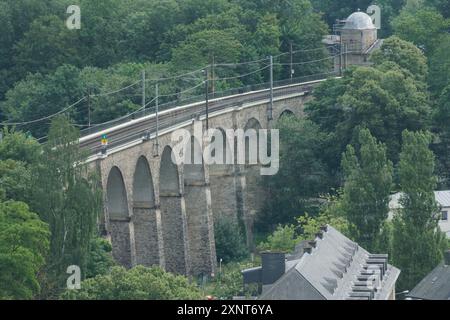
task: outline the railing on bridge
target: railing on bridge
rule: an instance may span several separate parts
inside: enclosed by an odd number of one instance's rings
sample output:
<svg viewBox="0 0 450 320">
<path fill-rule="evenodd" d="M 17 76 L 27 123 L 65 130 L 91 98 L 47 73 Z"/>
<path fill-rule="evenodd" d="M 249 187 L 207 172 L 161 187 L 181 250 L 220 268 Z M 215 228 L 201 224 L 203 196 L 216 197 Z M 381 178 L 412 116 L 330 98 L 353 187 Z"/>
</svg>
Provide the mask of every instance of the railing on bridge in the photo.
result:
<svg viewBox="0 0 450 320">
<path fill-rule="evenodd" d="M 85 129 L 81 130 L 81 137 L 87 136 L 124 123 L 147 116 L 155 112 L 155 106 L 151 106 L 144 109 L 101 124 L 95 125 Z M 270 88 L 270 82 L 249 85 L 238 88 L 234 88 L 214 93 L 210 93 L 210 98 L 213 99 L 223 98 L 230 96 L 261 90 L 265 90 Z M 332 76 L 336 76 L 338 73 L 334 72 L 323 73 L 299 77 L 291 79 L 276 81 L 274 81 L 274 87 L 279 87 L 294 84 L 300 84 L 306 82 L 325 79 Z M 187 98 L 179 99 L 161 104 L 159 106 L 159 112 L 180 106 L 205 101 L 205 95 L 198 95 Z"/>
</svg>

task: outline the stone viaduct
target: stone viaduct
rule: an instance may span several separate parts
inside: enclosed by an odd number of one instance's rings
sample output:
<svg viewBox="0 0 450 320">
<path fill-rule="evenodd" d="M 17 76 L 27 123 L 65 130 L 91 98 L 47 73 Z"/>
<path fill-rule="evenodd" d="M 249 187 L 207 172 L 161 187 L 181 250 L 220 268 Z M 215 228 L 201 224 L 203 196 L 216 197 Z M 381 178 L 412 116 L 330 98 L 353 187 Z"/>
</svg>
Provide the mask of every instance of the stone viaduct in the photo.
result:
<svg viewBox="0 0 450 320">
<path fill-rule="evenodd" d="M 254 218 L 264 203 L 264 191 L 261 184 L 260 165 L 176 165 L 171 158 L 173 146 L 170 135 L 175 129 L 183 128 L 192 132 L 194 120 L 159 131 L 158 144 L 154 136 L 150 139 L 140 139 L 108 150 L 107 154 L 95 154 L 88 159 L 89 166 L 100 173 L 105 203 L 104 214 L 100 220 L 101 229 L 111 241 L 115 260 L 128 268 L 139 264 L 147 266 L 158 265 L 167 271 L 191 276 L 210 275 L 214 274 L 216 267 L 216 256 L 214 236 L 214 219 L 222 215 L 235 219 L 240 219 L 245 227 L 248 245 L 252 246 L 252 233 Z M 272 120 L 268 119 L 269 100 L 267 95 L 258 101 L 243 103 L 209 114 L 209 127 L 223 129 L 271 128 L 274 122 L 287 112 L 302 117 L 304 103 L 309 97 L 308 90 L 298 90 L 298 92 L 276 97 L 273 101 Z M 205 127 L 205 116 L 200 116 L 194 121 L 201 121 Z M 193 139 L 191 143 L 203 143 Z"/>
</svg>

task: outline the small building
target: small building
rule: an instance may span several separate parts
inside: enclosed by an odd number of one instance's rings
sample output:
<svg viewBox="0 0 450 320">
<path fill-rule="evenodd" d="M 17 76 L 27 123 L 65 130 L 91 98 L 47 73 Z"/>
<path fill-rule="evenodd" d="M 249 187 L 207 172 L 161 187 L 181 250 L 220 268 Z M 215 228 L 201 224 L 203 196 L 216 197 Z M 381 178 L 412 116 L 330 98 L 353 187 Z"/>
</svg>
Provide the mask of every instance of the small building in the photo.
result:
<svg viewBox="0 0 450 320">
<path fill-rule="evenodd" d="M 369 15 L 360 11 L 352 13 L 346 20 L 339 20 L 333 28 L 335 34 L 326 36 L 324 37 L 323 42 L 328 45 L 332 45 L 336 48 L 335 52 L 339 52 L 336 56 L 334 61 L 335 67 L 335 71 L 339 71 L 347 68 L 348 66 L 353 65 L 366 66 L 371 64 L 369 57 L 374 51 L 382 46 L 383 40 L 378 38 L 378 31 Z"/>
<path fill-rule="evenodd" d="M 450 190 L 446 190 L 442 191 L 434 191 L 436 202 L 438 203 L 440 210 L 439 215 L 439 227 L 442 232 L 446 233 L 448 239 L 450 236 L 450 223 L 449 219 L 450 207 Z M 389 205 L 390 209 L 389 218 L 392 219 L 396 211 L 397 211 L 401 208 L 400 201 L 399 203 L 402 193 L 397 193 L 392 195 Z"/>
<path fill-rule="evenodd" d="M 259 299 L 268 300 L 395 300 L 395 284 L 401 271 L 388 263 L 388 256 L 384 254 L 371 254 L 357 244 L 346 237 L 331 226 L 323 226 L 314 240 L 300 242 L 292 254 L 275 253 L 269 252 L 262 253 L 262 266 L 260 267 L 243 270 L 244 286 L 254 283 L 259 283 L 261 288 Z"/>
<path fill-rule="evenodd" d="M 407 296 L 407 300 L 450 300 L 450 251 L 447 251 L 444 256 L 444 261 L 441 263 L 422 280 Z"/>
</svg>

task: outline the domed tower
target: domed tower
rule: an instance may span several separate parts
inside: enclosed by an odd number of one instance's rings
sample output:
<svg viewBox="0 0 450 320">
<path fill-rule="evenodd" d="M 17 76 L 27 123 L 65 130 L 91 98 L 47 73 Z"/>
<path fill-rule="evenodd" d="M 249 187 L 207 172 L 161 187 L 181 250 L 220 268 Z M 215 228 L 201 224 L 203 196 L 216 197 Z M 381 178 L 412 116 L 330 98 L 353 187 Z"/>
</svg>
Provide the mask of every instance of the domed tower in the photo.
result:
<svg viewBox="0 0 450 320">
<path fill-rule="evenodd" d="M 375 44 L 377 40 L 377 29 L 374 25 L 371 17 L 367 14 L 363 12 L 358 11 L 358 12 L 353 13 L 346 19 L 341 31 L 341 39 L 342 43 L 346 45 L 348 51 L 364 53 L 366 51 Z"/>
<path fill-rule="evenodd" d="M 328 36 L 324 43 L 331 45 L 335 48 L 335 72 L 341 72 L 350 65 L 370 65 L 369 57 L 375 49 L 377 49 L 381 46 L 383 41 L 378 39 L 377 28 L 374 24 L 371 17 L 363 12 L 360 11 L 352 13 L 346 20 L 338 20 L 336 25 L 332 26 L 335 33 L 333 36 Z"/>
</svg>

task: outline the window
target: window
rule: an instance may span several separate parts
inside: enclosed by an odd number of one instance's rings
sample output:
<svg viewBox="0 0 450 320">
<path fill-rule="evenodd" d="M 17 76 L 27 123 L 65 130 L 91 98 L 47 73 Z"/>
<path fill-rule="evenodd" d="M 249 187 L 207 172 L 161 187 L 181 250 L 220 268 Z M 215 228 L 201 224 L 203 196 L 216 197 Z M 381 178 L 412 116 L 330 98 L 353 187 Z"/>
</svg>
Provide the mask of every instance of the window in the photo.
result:
<svg viewBox="0 0 450 320">
<path fill-rule="evenodd" d="M 446 221 L 448 220 L 448 211 L 443 211 L 442 210 L 441 215 L 442 213 L 441 220 Z"/>
</svg>

